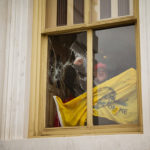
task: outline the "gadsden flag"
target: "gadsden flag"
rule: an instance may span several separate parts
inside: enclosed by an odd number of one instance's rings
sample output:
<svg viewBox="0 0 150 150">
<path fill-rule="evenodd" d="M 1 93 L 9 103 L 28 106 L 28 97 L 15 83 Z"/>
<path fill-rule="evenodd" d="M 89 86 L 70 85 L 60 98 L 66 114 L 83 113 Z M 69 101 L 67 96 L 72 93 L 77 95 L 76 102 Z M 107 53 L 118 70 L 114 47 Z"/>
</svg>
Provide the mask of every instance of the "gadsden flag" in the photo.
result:
<svg viewBox="0 0 150 150">
<path fill-rule="evenodd" d="M 94 116 L 103 117 L 121 124 L 130 124 L 137 123 L 138 119 L 137 106 L 137 98 L 136 77 L 136 70 L 132 68 L 131 68 L 126 71 L 108 80 L 103 83 L 98 85 L 93 88 L 93 114 Z M 66 103 L 63 103 L 63 102 L 60 97 L 56 96 L 54 96 L 55 104 L 56 102 L 57 111 L 61 125 L 64 126 L 76 126 L 80 125 L 80 126 L 84 125 L 85 122 L 87 118 L 87 93 L 83 93 L 83 94 L 73 99 Z"/>
</svg>

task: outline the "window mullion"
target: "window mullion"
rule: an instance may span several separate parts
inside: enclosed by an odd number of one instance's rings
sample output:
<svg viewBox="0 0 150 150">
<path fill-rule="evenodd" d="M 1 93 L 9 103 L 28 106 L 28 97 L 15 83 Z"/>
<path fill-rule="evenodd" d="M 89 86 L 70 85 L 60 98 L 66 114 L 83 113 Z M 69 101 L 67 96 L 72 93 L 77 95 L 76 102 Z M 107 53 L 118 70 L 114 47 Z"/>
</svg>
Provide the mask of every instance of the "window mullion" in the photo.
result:
<svg viewBox="0 0 150 150">
<path fill-rule="evenodd" d="M 137 72 L 138 72 L 137 75 L 138 80 L 137 81 L 138 88 L 137 91 L 138 100 L 137 105 L 138 103 L 139 122 L 141 129 L 142 130 L 143 125 L 142 110 L 142 103 L 141 98 L 142 100 L 141 86 L 142 88 L 141 83 L 141 62 L 140 57 L 141 59 L 140 52 L 140 31 L 139 33 L 140 29 L 139 14 L 139 1 L 136 1 L 134 0 L 134 8 L 135 10 L 133 11 L 137 13 L 133 14 L 137 17 L 136 30 L 135 34 L 136 40 L 136 58 Z"/>
<path fill-rule="evenodd" d="M 46 25 L 46 0 L 42 0 L 44 1 L 41 1 L 41 10 L 42 8 L 41 13 L 41 28 L 42 30 L 41 31 L 45 29 Z"/>
<path fill-rule="evenodd" d="M 73 0 L 68 0 L 67 3 L 67 25 L 73 25 L 73 17 L 74 13 L 73 11 L 74 5 L 73 7 L 74 3 L 73 5 Z"/>
<path fill-rule="evenodd" d="M 45 27 L 48 28 L 52 27 L 55 28 L 57 23 L 57 0 L 47 0 L 46 3 L 46 11 L 45 9 L 46 14 L 45 15 L 46 19 L 45 23 Z"/>
<path fill-rule="evenodd" d="M 89 0 L 84 0 L 84 22 L 85 24 L 89 24 L 90 22 L 90 18 L 91 20 L 90 15 L 90 7 L 91 1 Z"/>
<path fill-rule="evenodd" d="M 93 114 L 93 50 L 92 52 L 93 48 L 93 32 L 91 29 L 87 31 L 87 126 L 89 127 L 93 126 L 93 116 L 92 118 Z"/>
</svg>

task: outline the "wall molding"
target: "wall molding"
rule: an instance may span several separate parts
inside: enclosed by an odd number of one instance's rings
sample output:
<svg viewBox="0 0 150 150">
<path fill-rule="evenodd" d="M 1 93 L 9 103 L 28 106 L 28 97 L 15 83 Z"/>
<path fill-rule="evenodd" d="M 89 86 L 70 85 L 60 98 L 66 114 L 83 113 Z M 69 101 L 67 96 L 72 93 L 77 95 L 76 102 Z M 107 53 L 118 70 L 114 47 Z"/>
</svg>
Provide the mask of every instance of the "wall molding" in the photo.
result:
<svg viewBox="0 0 150 150">
<path fill-rule="evenodd" d="M 31 51 L 31 44 L 32 34 L 31 30 L 32 26 L 31 21 L 32 23 L 32 5 L 31 0 L 8 0 L 8 5 L 7 28 L 6 42 L 5 57 L 5 70 L 4 87 L 2 103 L 1 134 L 1 139 L 20 139 L 25 137 L 27 132 L 28 116 L 29 93 L 30 81 L 30 73 Z"/>
</svg>

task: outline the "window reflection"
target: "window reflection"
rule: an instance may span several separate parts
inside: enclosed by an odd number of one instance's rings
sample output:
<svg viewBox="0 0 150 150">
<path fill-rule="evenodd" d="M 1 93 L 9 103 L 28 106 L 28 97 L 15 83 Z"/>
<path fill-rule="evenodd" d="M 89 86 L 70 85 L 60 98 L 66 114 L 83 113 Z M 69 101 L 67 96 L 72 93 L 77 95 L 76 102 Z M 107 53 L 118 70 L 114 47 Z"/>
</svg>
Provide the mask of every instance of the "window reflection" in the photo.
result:
<svg viewBox="0 0 150 150">
<path fill-rule="evenodd" d="M 111 18 L 111 0 L 101 0 L 100 3 L 100 18 L 102 19 L 107 18 Z"/>
<path fill-rule="evenodd" d="M 121 16 L 129 15 L 129 11 L 130 7 L 129 9 L 130 5 L 129 0 L 118 0 L 118 15 Z"/>
<path fill-rule="evenodd" d="M 94 86 L 93 95 L 94 106 L 93 107 L 93 121 L 94 125 L 115 124 L 126 124 L 137 123 L 138 119 L 137 114 L 137 104 L 136 81 L 136 59 L 135 36 L 135 26 L 127 26 L 123 27 L 101 30 L 97 30 L 93 33 L 98 40 L 97 47 L 97 52 L 95 49 L 93 52 L 94 56 L 93 77 Z"/>
</svg>

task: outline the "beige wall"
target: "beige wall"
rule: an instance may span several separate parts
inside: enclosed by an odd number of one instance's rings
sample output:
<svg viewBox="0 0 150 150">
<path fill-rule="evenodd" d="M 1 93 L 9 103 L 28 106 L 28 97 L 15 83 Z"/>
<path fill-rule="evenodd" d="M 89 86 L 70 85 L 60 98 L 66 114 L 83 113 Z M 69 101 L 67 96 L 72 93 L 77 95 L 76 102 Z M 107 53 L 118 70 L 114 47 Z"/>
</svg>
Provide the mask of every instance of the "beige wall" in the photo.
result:
<svg viewBox="0 0 150 150">
<path fill-rule="evenodd" d="M 0 128 L 1 129 L 1 125 L 2 109 L 2 105 L 3 91 L 4 79 L 4 75 L 5 67 L 4 69 L 5 63 L 5 54 L 6 42 L 7 26 L 7 17 L 8 5 L 7 0 L 5 1 L 0 0 L 0 6 L 3 6 L 1 7 L 0 8 Z M 0 131 L 1 134 L 1 130 Z"/>
<path fill-rule="evenodd" d="M 8 0 L 13 3 L 8 3 L 9 7 L 12 6 L 12 14 L 10 18 L 15 22 L 13 25 L 7 26 L 7 30 L 12 31 L 16 31 L 11 34 L 11 39 L 6 38 L 0 34 L 0 39 L 3 39 L 3 45 L 6 39 L 10 40 L 14 39 L 15 34 L 19 34 L 18 40 L 21 45 L 20 47 L 16 47 L 10 41 L 11 47 L 9 47 L 9 42 L 6 43 L 7 49 L 4 54 L 6 60 L 9 55 L 10 57 L 12 47 L 15 55 L 11 56 L 9 61 L 3 60 L 5 67 L 3 67 L 8 69 L 6 72 L 5 77 L 6 78 L 14 80 L 16 79 L 11 77 L 18 74 L 20 75 L 23 72 L 19 69 L 15 70 L 16 64 L 7 63 L 10 61 L 15 63 L 17 58 L 19 59 L 18 65 L 24 70 L 24 75 L 20 81 L 24 80 L 24 84 L 19 83 L 18 81 L 16 85 L 9 81 L 9 88 L 6 88 L 6 81 L 4 81 L 4 87 L 6 92 L 11 87 L 22 90 L 20 92 L 16 92 L 16 90 L 13 90 L 14 94 L 3 92 L 5 96 L 10 95 L 14 103 L 15 104 L 10 103 L 9 99 L 3 96 L 4 99 L 0 99 L 2 101 L 6 100 L 7 104 L 11 105 L 14 109 L 13 110 L 9 107 L 5 107 L 4 110 L 7 119 L 2 119 L 2 125 L 6 120 L 8 124 L 9 122 L 8 128 L 4 128 L 6 132 L 3 132 L 3 135 L 7 134 L 7 138 L 3 137 L 2 139 L 11 139 L 9 140 L 0 142 L 0 150 L 49 150 L 47 149 L 54 150 L 111 150 L 150 150 L 150 99 L 149 101 L 150 93 L 150 30 L 150 16 L 149 18 L 150 10 L 150 0 L 140 0 L 140 21 L 141 25 L 140 29 L 141 37 L 141 54 L 142 76 L 142 87 L 143 109 L 143 116 L 144 134 L 115 135 L 86 136 L 78 137 L 53 138 L 35 139 L 26 139 L 27 129 L 28 112 L 29 88 L 30 79 L 29 81 L 30 56 L 31 46 L 30 40 L 31 38 L 31 22 L 32 15 L 30 15 L 32 11 L 32 4 L 30 4 L 31 0 Z M 3 5 L 0 5 L 0 10 L 4 7 L 4 0 L 0 0 L 0 4 L 3 2 Z M 13 20 L 16 18 L 13 18 L 15 14 L 14 12 L 18 13 L 18 20 Z M 4 19 L 0 18 L 0 23 L 1 25 Z M 15 71 L 19 72 L 17 74 L 11 73 Z M 0 55 L 0 61 L 2 61 L 2 55 Z M 24 65 L 23 61 L 24 59 L 27 65 Z M 0 71 L 2 72 L 3 68 L 1 66 Z M 7 17 L 7 12 L 6 14 L 3 18 Z M 18 50 L 20 55 L 18 56 L 17 54 Z M 10 67 L 14 67 L 14 69 L 10 69 Z M 27 12 L 29 15 L 25 15 Z M 13 112 L 13 115 L 9 114 Z M 14 128 L 15 132 L 12 132 Z M 13 140 L 17 138 L 19 140 Z M 5 34 L 5 30 L 3 33 Z M 21 52 L 24 51 L 24 53 Z M 19 76 L 18 75 L 17 80 Z M 24 94 L 24 96 L 21 95 Z M 20 104 L 17 103 L 20 102 Z"/>
</svg>

